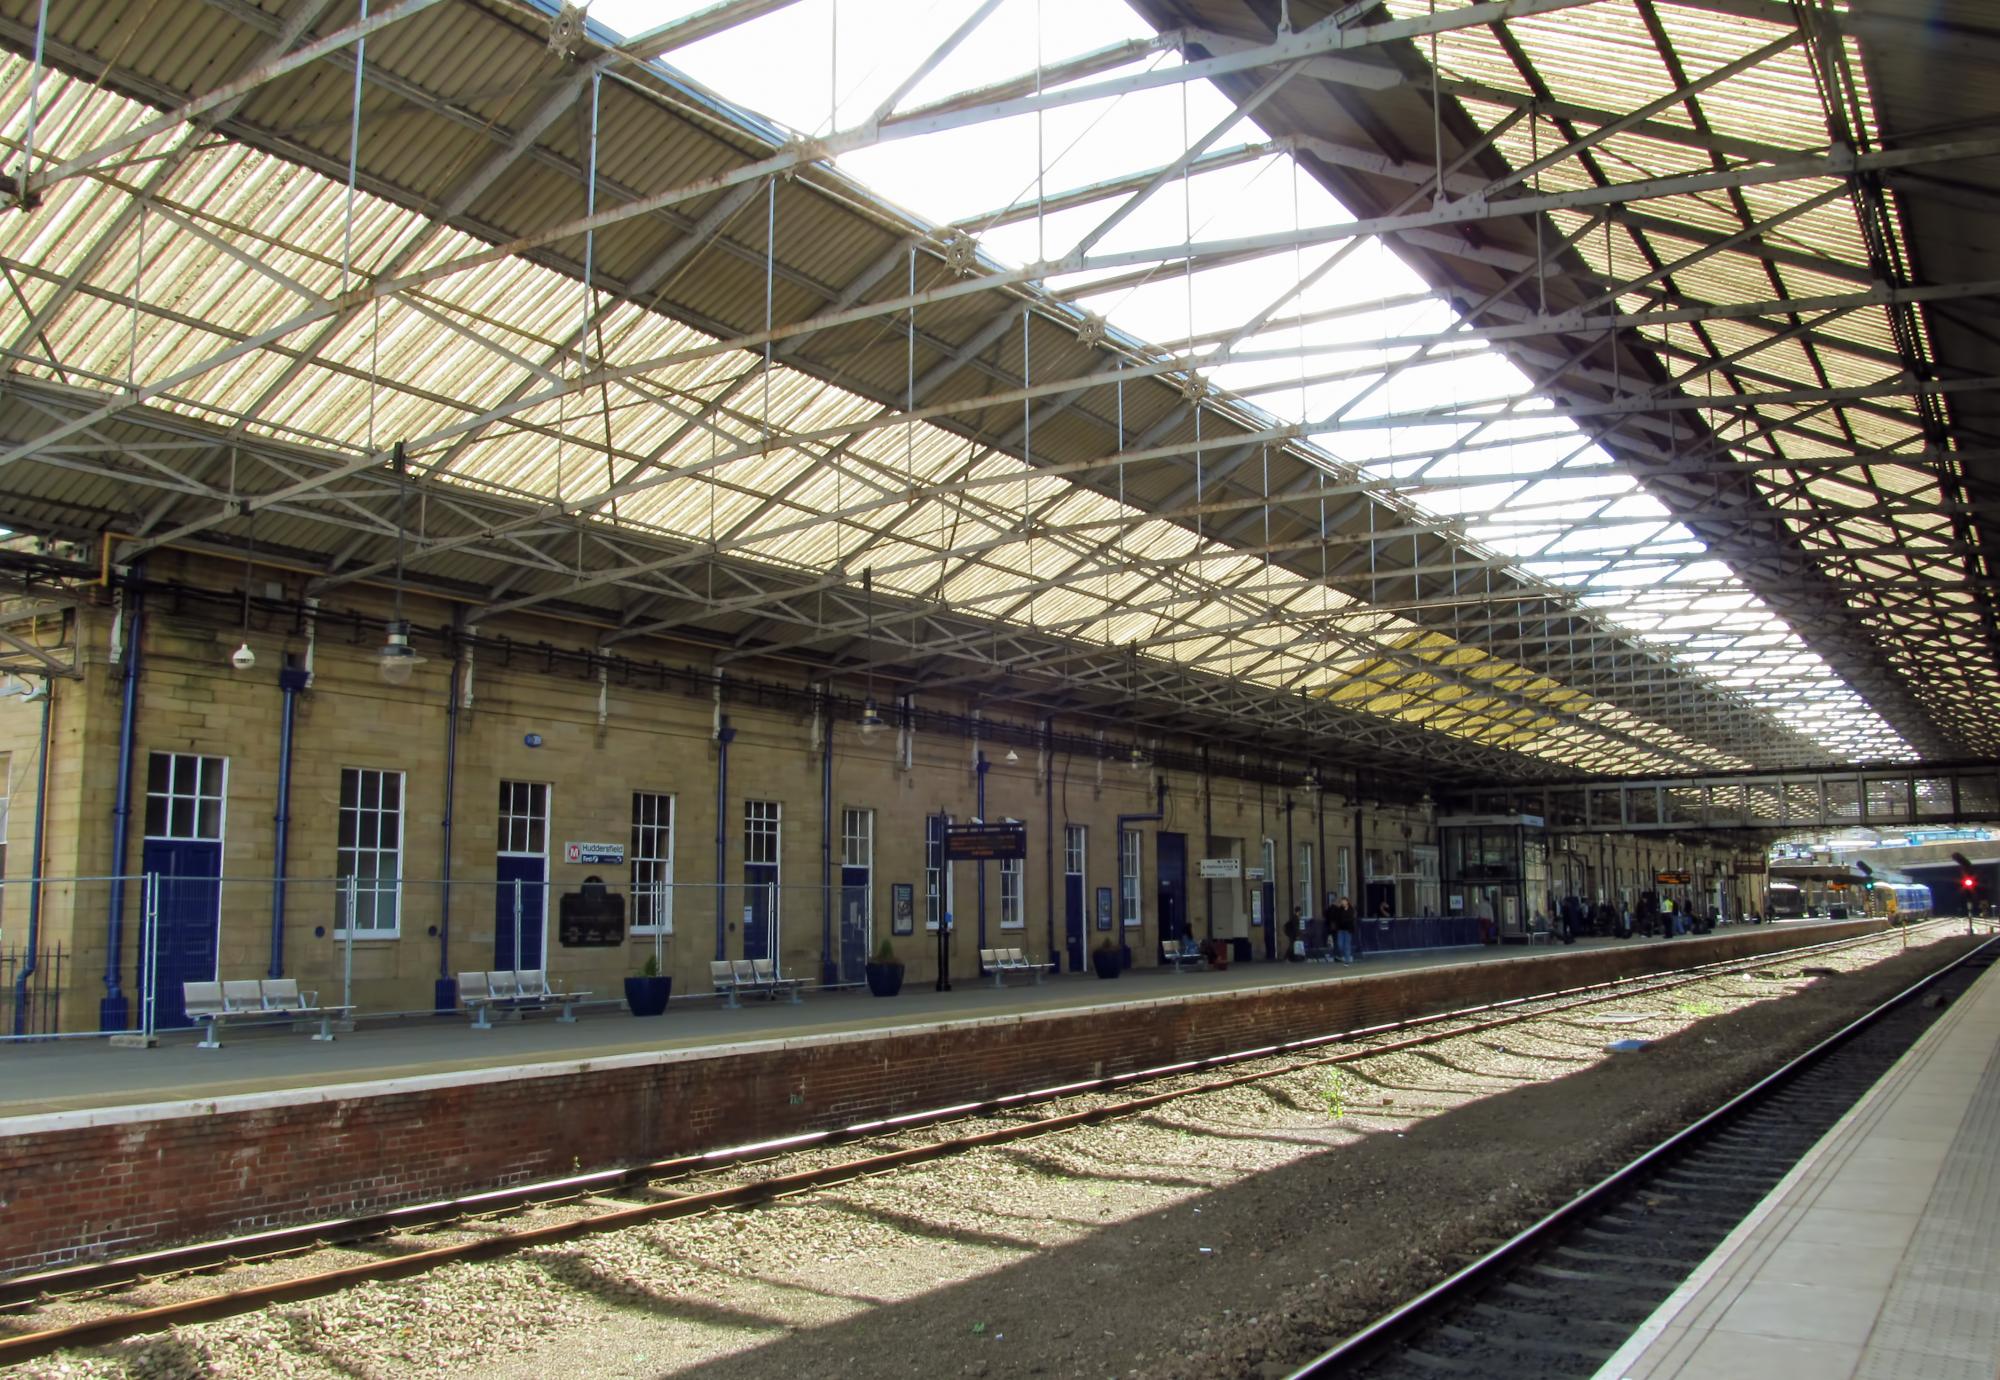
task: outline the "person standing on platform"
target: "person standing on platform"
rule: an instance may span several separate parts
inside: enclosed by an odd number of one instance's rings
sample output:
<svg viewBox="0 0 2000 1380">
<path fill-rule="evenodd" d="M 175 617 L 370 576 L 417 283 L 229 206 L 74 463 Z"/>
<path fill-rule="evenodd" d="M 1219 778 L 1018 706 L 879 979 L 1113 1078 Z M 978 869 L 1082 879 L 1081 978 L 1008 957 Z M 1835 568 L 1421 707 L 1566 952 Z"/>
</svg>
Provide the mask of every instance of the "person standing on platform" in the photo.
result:
<svg viewBox="0 0 2000 1380">
<path fill-rule="evenodd" d="M 1355 960 L 1357 922 L 1355 912 L 1347 897 L 1341 896 L 1329 909 L 1329 918 L 1337 951 L 1338 961 L 1351 966 Z"/>
<path fill-rule="evenodd" d="M 1300 908 L 1295 905 L 1292 909 L 1291 914 L 1283 926 L 1287 960 L 1291 962 L 1304 962 Z"/>
</svg>

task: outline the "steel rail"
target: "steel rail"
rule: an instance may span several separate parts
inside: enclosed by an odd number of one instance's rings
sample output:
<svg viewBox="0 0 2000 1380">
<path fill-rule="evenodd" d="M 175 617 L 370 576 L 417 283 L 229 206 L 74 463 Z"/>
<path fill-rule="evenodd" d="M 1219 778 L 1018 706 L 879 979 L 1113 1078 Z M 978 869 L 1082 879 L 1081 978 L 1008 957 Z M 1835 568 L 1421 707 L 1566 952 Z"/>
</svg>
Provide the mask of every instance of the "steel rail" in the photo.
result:
<svg viewBox="0 0 2000 1380">
<path fill-rule="evenodd" d="M 1752 1085 L 1638 1156 L 1462 1269 L 1346 1338 L 1294 1372 L 1287 1380 L 1324 1380 L 1371 1361 L 1440 1312 L 1469 1295 L 1487 1279 L 1530 1250 L 1552 1238 L 1561 1227 L 1636 1180 L 1670 1156 L 1751 1105 L 1783 1087 L 1845 1043 L 1955 969 L 2000 944 L 1996 936 L 1948 962 L 1828 1036 Z"/>
<path fill-rule="evenodd" d="M 1330 1065 L 1342 1065 L 1455 1039 L 1608 1001 L 1623 1001 L 1706 981 L 1731 971 L 1881 941 L 1879 932 L 1470 1006 L 1389 1022 L 863 1123 L 844 1128 L 468 1196 L 59 1269 L 0 1281 L 0 1309 L 16 1310 L 49 1299 L 219 1268 L 602 1194 L 916 1129 L 1022 1110 L 1030 1106 L 1208 1070 L 1505 1011 L 1511 1014 L 1119 1101 L 815 1168 L 284 1280 L 0 1338 L 0 1366 L 176 1326 L 235 1316 L 274 1304 L 330 1294 L 360 1282 L 401 1278 L 453 1263 L 481 1260 L 587 1235 L 763 1202 L 906 1166 L 1136 1114 L 1184 1098 L 1226 1090 Z"/>
</svg>

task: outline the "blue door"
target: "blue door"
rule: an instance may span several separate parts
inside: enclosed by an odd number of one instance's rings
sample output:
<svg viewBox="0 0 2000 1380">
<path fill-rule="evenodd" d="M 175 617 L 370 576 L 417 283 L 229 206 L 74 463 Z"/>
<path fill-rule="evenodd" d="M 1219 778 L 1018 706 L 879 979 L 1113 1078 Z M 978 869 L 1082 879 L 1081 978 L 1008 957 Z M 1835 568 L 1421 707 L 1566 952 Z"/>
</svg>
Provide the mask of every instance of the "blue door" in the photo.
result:
<svg viewBox="0 0 2000 1380">
<path fill-rule="evenodd" d="M 1184 834 L 1161 832 L 1157 834 L 1158 890 L 1161 939 L 1185 939 L 1191 936 L 1186 910 L 1186 842 Z"/>
<path fill-rule="evenodd" d="M 1064 894 L 1066 946 L 1070 971 L 1081 972 L 1085 964 L 1085 880 L 1083 874 L 1070 872 L 1065 874 Z"/>
<path fill-rule="evenodd" d="M 1277 944 L 1289 944 L 1284 938 L 1283 925 L 1289 918 L 1289 910 L 1282 918 L 1277 911 L 1277 886 L 1267 873 L 1267 879 L 1261 884 L 1265 957 L 1270 958 L 1277 956 L 1275 951 Z M 1312 920 L 1312 916 L 1301 916 L 1301 936 L 1303 937 Z"/>
<path fill-rule="evenodd" d="M 183 982 L 217 980 L 222 843 L 218 840 L 176 840 L 148 839 L 143 846 L 143 870 L 158 877 L 153 920 L 158 932 L 151 936 L 158 987 L 154 1003 L 154 1021 L 157 1029 L 189 1026 L 184 1006 Z M 150 981 L 143 960 L 147 938 L 142 932 L 140 985 L 142 1000 Z"/>
<path fill-rule="evenodd" d="M 778 867 L 774 864 L 745 864 L 744 871 L 744 958 L 762 959 L 772 957 L 773 890 L 778 878 Z"/>
<path fill-rule="evenodd" d="M 497 970 L 542 968 L 545 920 L 546 860 L 543 856 L 502 855 L 496 859 L 496 876 L 494 965 Z M 515 904 L 517 880 L 519 884 L 519 958 L 516 962 L 516 917 Z"/>
<path fill-rule="evenodd" d="M 865 976 L 863 968 L 868 956 L 868 923 L 870 868 L 849 866 L 841 869 L 841 899 L 839 949 L 841 981 L 851 983 L 862 982 Z"/>
</svg>

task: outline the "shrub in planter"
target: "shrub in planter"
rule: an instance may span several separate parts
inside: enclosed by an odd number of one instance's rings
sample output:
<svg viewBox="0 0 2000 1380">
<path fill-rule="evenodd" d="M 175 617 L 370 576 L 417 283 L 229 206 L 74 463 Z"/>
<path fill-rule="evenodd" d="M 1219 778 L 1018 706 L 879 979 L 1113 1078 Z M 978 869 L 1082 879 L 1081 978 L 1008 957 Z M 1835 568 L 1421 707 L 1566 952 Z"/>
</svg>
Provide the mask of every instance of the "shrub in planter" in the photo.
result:
<svg viewBox="0 0 2000 1380">
<path fill-rule="evenodd" d="M 864 972 L 871 993 L 878 997 L 891 997 L 899 994 L 906 966 L 896 957 L 891 941 L 885 937 L 880 943 L 872 960 L 864 965 Z"/>
<path fill-rule="evenodd" d="M 663 1014 L 667 1007 L 671 990 L 671 976 L 660 975 L 657 955 L 648 955 L 639 976 L 624 979 L 625 998 L 629 1009 L 634 1016 L 657 1016 Z"/>
<path fill-rule="evenodd" d="M 1107 938 L 1098 943 L 1091 952 L 1092 969 L 1100 979 L 1118 978 L 1124 967 L 1120 948 Z"/>
</svg>

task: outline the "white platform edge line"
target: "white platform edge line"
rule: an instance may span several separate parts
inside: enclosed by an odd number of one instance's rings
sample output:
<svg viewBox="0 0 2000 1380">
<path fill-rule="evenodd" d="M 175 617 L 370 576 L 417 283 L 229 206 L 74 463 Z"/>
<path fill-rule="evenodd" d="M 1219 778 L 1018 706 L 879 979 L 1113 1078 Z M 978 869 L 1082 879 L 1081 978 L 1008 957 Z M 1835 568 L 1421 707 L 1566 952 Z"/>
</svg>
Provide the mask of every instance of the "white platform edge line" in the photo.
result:
<svg viewBox="0 0 2000 1380">
<path fill-rule="evenodd" d="M 1821 1160 L 1836 1150 L 1853 1122 L 1875 1115 L 1880 1103 L 1899 1094 L 1904 1065 L 1929 1056 L 1929 1045 L 1947 1038 L 1970 1003 L 1961 997 L 1931 1027 L 1768 1193 L 1754 1210 L 1704 1260 L 1692 1276 L 1663 1301 L 1633 1335 L 1595 1374 L 1592 1380 L 1649 1380 L 1626 1373 L 1668 1331 L 1748 1239 L 1758 1232 L 1769 1219 L 1785 1208 L 1796 1185 L 1817 1169 Z M 1994 970 L 1990 969 L 1978 981 L 1989 981 Z"/>
<path fill-rule="evenodd" d="M 728 1055 L 751 1054 L 931 1032 L 943 1028 L 998 1028 L 1077 1016 L 1179 1005 L 1219 1003 L 1252 994 L 1321 989 L 1333 983 L 1476 966 L 1538 962 L 1543 955 L 1525 953 L 1475 962 L 1464 961 L 1292 981 L 1210 992 L 1175 993 L 1126 1001 L 1115 1000 L 1046 1010 L 939 1020 L 877 1028 L 510 1065 L 487 1065 L 453 1071 L 148 1103 L 126 1103 L 0 1118 L 0 1138 L 240 1113 L 428 1091 L 460 1085 L 477 1073 L 488 1084 L 675 1063 Z M 1743 957 L 1773 957 L 1786 952 L 1783 948 Z"/>
<path fill-rule="evenodd" d="M 851 1043 L 956 1030 L 997 1029 L 1075 1017 L 1186 1005 L 1214 1004 L 1248 995 L 1326 988 L 1328 978 L 1211 992 L 1194 992 L 1004 1014 L 921 1021 L 865 1029 L 828 1032 L 508 1065 L 486 1065 L 443 1072 L 149 1103 L 128 1103 L 0 1118 L 0 1138 L 271 1109 L 436 1090 L 461 1085 L 477 1076 L 482 1083 L 511 1082 Z M 1444 963 L 1430 968 L 1347 975 L 1343 982 L 1464 966 Z"/>
</svg>

